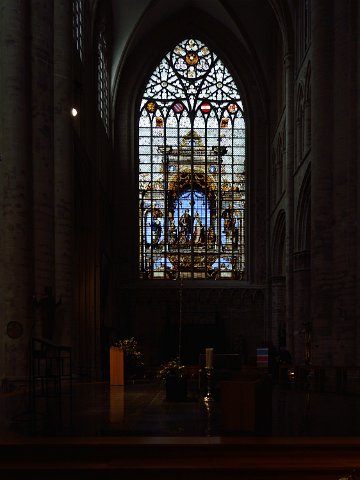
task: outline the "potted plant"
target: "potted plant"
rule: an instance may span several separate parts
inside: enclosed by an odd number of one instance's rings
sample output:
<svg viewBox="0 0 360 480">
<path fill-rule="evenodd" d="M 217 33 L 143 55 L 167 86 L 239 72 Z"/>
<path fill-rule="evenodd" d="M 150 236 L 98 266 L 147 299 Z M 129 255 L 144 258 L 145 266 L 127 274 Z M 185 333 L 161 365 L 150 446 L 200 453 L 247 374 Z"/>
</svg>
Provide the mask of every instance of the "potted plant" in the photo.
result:
<svg viewBox="0 0 360 480">
<path fill-rule="evenodd" d="M 161 365 L 158 376 L 165 382 L 166 390 L 166 399 L 169 401 L 185 401 L 187 397 L 187 381 L 185 375 L 185 366 L 181 362 L 179 357 L 178 357 Z"/>
<path fill-rule="evenodd" d="M 124 351 L 124 372 L 126 381 L 133 379 L 138 378 L 143 375 L 144 371 L 144 362 L 143 355 L 139 349 L 137 340 L 133 337 L 119 340 L 114 345 L 120 348 Z"/>
</svg>

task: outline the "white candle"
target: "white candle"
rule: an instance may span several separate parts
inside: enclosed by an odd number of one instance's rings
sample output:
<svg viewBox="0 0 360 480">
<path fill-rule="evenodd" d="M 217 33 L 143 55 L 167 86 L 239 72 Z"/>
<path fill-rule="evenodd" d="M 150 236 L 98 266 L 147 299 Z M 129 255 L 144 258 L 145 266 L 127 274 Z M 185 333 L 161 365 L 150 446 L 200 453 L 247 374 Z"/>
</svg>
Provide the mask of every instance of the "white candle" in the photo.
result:
<svg viewBox="0 0 360 480">
<path fill-rule="evenodd" d="M 213 355 L 214 349 L 212 348 L 206 348 L 206 368 L 212 368 L 213 366 Z"/>
</svg>

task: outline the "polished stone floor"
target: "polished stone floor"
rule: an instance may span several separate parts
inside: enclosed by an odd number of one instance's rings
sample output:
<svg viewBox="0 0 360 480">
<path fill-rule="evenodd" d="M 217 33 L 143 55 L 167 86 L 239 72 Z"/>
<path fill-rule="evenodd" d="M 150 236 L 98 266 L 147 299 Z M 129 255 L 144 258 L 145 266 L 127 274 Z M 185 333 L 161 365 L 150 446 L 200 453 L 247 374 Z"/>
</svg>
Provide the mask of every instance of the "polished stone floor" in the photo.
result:
<svg viewBox="0 0 360 480">
<path fill-rule="evenodd" d="M 291 387 L 286 388 L 276 385 L 271 388 L 271 419 L 266 428 L 257 427 L 251 432 L 238 428 L 232 429 L 224 424 L 224 403 L 216 400 L 210 407 L 206 408 L 195 382 L 189 386 L 188 397 L 185 402 L 170 402 L 166 400 L 164 386 L 157 380 L 139 380 L 121 387 L 110 387 L 108 383 L 73 383 L 72 394 L 65 390 L 60 398 L 50 395 L 46 398 L 36 398 L 35 404 L 31 404 L 26 391 L 0 394 L 0 432 L 2 436 L 14 434 L 42 436 L 191 436 L 246 435 L 250 434 L 280 436 L 356 436 L 360 435 L 360 396 L 353 394 L 341 394 L 333 392 L 322 392 L 300 391 Z M 237 408 L 231 410 L 236 424 Z"/>
</svg>

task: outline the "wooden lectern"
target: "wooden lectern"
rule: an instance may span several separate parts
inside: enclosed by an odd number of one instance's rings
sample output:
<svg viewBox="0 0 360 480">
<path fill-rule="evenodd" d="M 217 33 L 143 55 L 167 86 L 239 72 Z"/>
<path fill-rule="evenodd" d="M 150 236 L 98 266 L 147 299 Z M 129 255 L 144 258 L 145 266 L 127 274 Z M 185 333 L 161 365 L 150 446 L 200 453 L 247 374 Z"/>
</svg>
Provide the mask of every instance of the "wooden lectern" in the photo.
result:
<svg viewBox="0 0 360 480">
<path fill-rule="evenodd" d="M 124 386 L 124 353 L 122 349 L 118 347 L 110 347 L 110 385 Z"/>
<path fill-rule="evenodd" d="M 258 378 L 240 378 L 237 380 L 227 380 L 221 382 L 221 398 L 222 426 L 225 431 L 233 431 L 250 432 L 267 433 L 271 431 L 272 413 L 272 388 L 271 379 L 268 375 L 264 375 Z"/>
</svg>

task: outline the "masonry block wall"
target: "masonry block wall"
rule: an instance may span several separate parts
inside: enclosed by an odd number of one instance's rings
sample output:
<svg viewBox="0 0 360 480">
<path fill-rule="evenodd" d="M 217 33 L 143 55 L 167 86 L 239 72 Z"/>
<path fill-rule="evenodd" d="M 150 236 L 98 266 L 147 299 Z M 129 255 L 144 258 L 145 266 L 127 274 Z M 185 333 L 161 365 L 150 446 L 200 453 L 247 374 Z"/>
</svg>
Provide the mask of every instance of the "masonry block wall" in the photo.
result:
<svg viewBox="0 0 360 480">
<path fill-rule="evenodd" d="M 139 342 L 144 353 L 147 365 L 154 366 L 165 360 L 179 356 L 179 343 L 181 338 L 180 352 L 182 360 L 188 364 L 199 364 L 199 354 L 204 353 L 206 347 L 213 347 L 216 353 L 238 353 L 240 335 L 245 338 L 248 354 L 248 361 L 254 365 L 256 364 L 256 348 L 262 345 L 265 340 L 264 309 L 264 288 L 241 288 L 227 287 L 219 288 L 188 286 L 177 283 L 170 288 L 153 287 L 149 285 L 134 290 L 126 289 L 120 292 L 124 308 L 122 313 L 111 333 L 119 338 L 134 336 Z"/>
<path fill-rule="evenodd" d="M 1 211 L 2 225 L 0 262 L 1 292 L 1 329 L 3 337 L 1 344 L 0 378 L 23 379 L 28 374 L 29 341 L 32 336 L 44 337 L 46 328 L 44 314 L 37 309 L 34 301 L 44 296 L 45 288 L 51 288 L 55 299 L 62 297 L 61 306 L 56 314 L 57 319 L 51 337 L 57 341 L 73 344 L 71 335 L 73 284 L 73 217 L 72 150 L 69 138 L 70 126 L 69 112 L 70 96 L 71 50 L 71 10 L 69 2 L 61 1 L 54 4 L 44 1 L 25 2 L 18 0 L 11 2 L 1 2 L 1 36 L 0 40 L 2 81 L 0 114 L 1 118 L 0 148 L 2 159 L 0 176 L 1 180 Z"/>
</svg>

